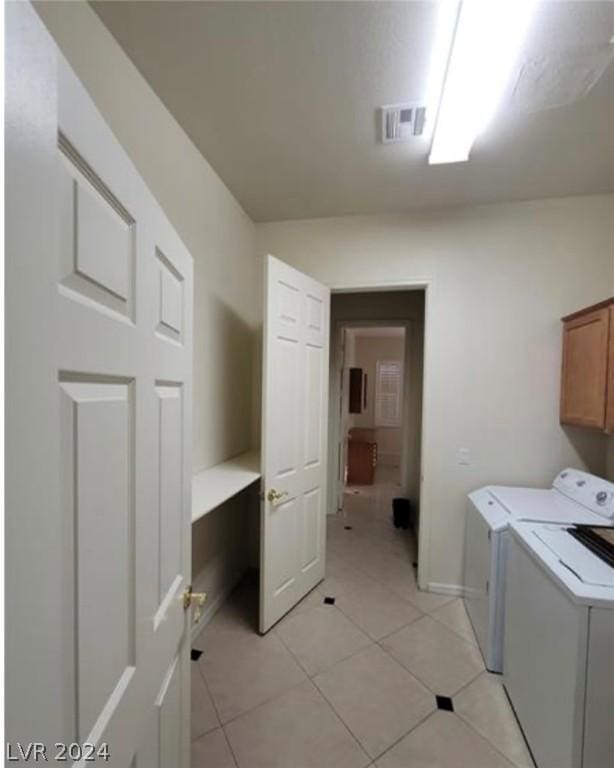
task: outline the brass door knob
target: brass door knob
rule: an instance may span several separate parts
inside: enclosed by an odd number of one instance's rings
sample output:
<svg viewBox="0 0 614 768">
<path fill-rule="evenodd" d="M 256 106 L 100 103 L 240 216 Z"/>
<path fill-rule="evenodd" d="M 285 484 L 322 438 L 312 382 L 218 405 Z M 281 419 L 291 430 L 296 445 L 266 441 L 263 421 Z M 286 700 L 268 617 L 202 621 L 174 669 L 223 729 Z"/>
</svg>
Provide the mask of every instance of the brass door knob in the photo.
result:
<svg viewBox="0 0 614 768">
<path fill-rule="evenodd" d="M 202 615 L 202 610 L 207 598 L 207 594 L 203 592 L 203 593 L 194 592 L 191 585 L 185 589 L 182 595 L 183 608 L 186 610 L 192 606 L 195 607 L 194 615 L 193 619 L 194 623 L 198 623 Z"/>
<path fill-rule="evenodd" d="M 288 491 L 278 491 L 275 489 L 270 489 L 267 495 L 267 500 L 271 503 L 275 503 L 286 496 L 288 496 Z"/>
</svg>

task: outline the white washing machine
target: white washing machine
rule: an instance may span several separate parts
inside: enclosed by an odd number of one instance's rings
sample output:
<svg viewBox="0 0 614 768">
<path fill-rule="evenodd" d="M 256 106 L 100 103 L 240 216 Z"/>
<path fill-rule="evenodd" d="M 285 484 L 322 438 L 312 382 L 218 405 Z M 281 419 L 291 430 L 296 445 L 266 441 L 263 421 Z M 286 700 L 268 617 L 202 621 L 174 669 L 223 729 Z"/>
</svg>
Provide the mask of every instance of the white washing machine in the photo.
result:
<svg viewBox="0 0 614 768">
<path fill-rule="evenodd" d="M 579 470 L 565 469 L 556 476 L 551 489 L 536 489 L 516 487 L 487 486 L 470 494 L 466 520 L 464 567 L 464 598 L 466 607 L 487 668 L 491 671 L 501 673 L 503 669 L 503 641 L 505 618 L 505 602 L 506 562 L 509 526 L 512 521 L 601 524 L 614 519 L 614 484 Z"/>
<path fill-rule="evenodd" d="M 504 683 L 538 768 L 613 768 L 614 757 L 614 527 L 587 528 L 578 532 L 593 547 L 590 537 L 598 538 L 595 553 L 576 537 L 579 528 L 551 524 L 513 523 L 510 529 L 507 575 Z"/>
</svg>

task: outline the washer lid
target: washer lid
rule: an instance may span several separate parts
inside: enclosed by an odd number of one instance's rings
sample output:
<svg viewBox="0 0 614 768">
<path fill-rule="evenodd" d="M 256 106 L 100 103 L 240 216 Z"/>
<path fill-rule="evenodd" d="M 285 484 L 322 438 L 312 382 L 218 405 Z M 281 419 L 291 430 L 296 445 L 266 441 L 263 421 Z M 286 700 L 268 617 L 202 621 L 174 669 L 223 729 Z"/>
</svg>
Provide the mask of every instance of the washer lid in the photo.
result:
<svg viewBox="0 0 614 768">
<path fill-rule="evenodd" d="M 591 607 L 599 607 L 614 611 L 614 570 L 582 545 L 567 532 L 568 526 L 530 522 L 513 522 L 510 527 L 513 540 L 525 549 L 554 581 L 564 590 L 575 603 Z M 545 621 L 548 613 L 544 613 Z"/>
<path fill-rule="evenodd" d="M 555 556 L 561 565 L 567 568 L 582 584 L 606 587 L 614 589 L 614 568 L 598 557 L 580 542 L 568 533 L 566 528 L 544 527 L 535 530 L 536 535 Z"/>
<path fill-rule="evenodd" d="M 556 490 L 548 489 L 535 489 L 516 487 L 492 486 L 488 489 L 492 495 L 516 520 L 525 521 L 570 523 L 603 524 L 603 518 L 587 509 Z"/>
</svg>

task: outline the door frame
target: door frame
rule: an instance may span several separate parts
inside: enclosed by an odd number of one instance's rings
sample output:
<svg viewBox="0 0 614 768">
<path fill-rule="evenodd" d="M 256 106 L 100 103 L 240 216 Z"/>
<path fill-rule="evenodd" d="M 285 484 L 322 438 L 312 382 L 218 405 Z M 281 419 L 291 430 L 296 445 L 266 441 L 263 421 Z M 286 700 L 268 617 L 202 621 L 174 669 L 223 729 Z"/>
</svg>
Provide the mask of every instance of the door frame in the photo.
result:
<svg viewBox="0 0 614 768">
<path fill-rule="evenodd" d="M 412 384 L 410 380 L 409 369 L 409 353 L 414 324 L 412 320 L 398 319 L 386 320 L 337 320 L 333 329 L 335 349 L 331 349 L 331 364 L 334 370 L 334 374 L 330 379 L 335 381 L 338 389 L 337 393 L 331 393 L 330 403 L 335 396 L 336 406 L 341 406 L 342 393 L 339 387 L 345 366 L 345 355 L 344 333 L 346 329 L 369 328 L 404 328 L 403 361 L 403 383 L 402 403 L 403 415 L 401 427 L 400 480 L 403 492 L 407 492 L 408 478 L 407 464 L 408 454 L 408 447 L 406 442 L 409 425 L 405 417 L 409 414 L 410 393 Z M 335 413 L 339 416 L 336 430 L 338 451 L 336 462 L 338 469 L 336 473 L 336 486 L 329 493 L 329 505 L 334 491 L 338 499 L 342 497 L 343 489 L 343 470 L 341 458 L 342 450 L 342 430 L 343 414 L 340 407 L 335 407 Z M 369 386 L 376 387 L 374 380 Z M 331 483 L 333 478 L 328 478 Z M 337 512 L 341 507 L 337 506 Z"/>
<path fill-rule="evenodd" d="M 335 283 L 330 285 L 331 301 L 334 294 L 355 293 L 396 292 L 419 290 L 424 290 L 424 311 L 422 395 L 420 447 L 419 498 L 420 520 L 418 542 L 419 551 L 417 581 L 421 589 L 428 590 L 430 569 L 429 565 L 431 530 L 430 499 L 430 472 L 431 458 L 429 454 L 428 429 L 430 422 L 430 384 L 433 368 L 431 345 L 429 336 L 434 288 L 434 282 L 431 277 L 406 281 L 379 281 L 372 283 Z M 330 419 L 328 424 L 329 434 L 329 478 L 336 479 L 339 419 Z M 339 388 L 337 378 L 338 371 L 334 369 L 333 349 L 331 346 L 331 361 L 329 403 L 337 403 L 339 396 Z M 335 482 L 334 505 L 331 510 L 331 499 L 334 495 L 329 491 L 329 513 L 336 514 L 337 487 Z M 381 320 L 374 323 L 378 325 L 393 321 Z M 348 326 L 353 321 L 340 321 Z M 336 337 L 332 344 L 337 345 Z M 408 340 L 406 337 L 406 352 Z"/>
</svg>

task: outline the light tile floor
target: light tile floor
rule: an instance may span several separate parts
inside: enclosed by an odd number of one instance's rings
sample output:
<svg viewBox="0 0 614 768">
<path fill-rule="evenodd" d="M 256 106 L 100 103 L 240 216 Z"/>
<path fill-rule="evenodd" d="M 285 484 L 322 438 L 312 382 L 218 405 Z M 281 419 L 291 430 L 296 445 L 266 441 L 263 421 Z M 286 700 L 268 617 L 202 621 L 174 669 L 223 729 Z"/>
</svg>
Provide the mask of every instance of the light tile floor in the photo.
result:
<svg viewBox="0 0 614 768">
<path fill-rule="evenodd" d="M 205 652 L 192 666 L 192 768 L 465 768 L 534 768 L 498 677 L 486 672 L 461 600 L 419 592 L 414 574 L 415 546 L 412 535 L 394 528 L 391 521 L 391 498 L 399 491 L 390 474 L 378 470 L 378 484 L 368 488 L 348 489 L 344 513 L 328 519 L 327 578 L 263 638 L 256 633 L 257 593 L 254 585 L 242 584 L 199 637 L 195 646 Z M 453 698 L 454 712 L 437 710 L 436 694 Z M 323 604 L 324 596 L 335 597 L 335 605 Z"/>
</svg>

